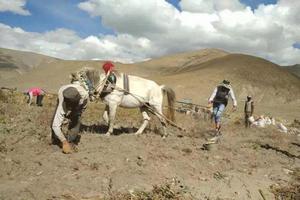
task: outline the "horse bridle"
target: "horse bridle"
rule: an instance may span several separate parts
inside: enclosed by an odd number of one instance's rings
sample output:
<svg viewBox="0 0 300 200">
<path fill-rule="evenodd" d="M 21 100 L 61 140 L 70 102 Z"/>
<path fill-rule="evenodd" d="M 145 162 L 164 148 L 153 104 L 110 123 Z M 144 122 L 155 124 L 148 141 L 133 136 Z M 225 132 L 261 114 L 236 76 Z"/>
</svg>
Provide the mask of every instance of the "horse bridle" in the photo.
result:
<svg viewBox="0 0 300 200">
<path fill-rule="evenodd" d="M 109 76 L 109 73 L 107 73 L 105 79 L 104 77 L 103 81 L 99 81 L 99 82 L 95 87 L 92 83 L 90 79 L 86 76 L 86 74 L 84 78 L 82 74 L 80 77 L 84 80 L 82 80 L 84 83 L 84 88 L 88 91 L 89 95 L 90 101 L 93 101 L 99 97 L 104 87 Z M 99 72 L 99 76 L 100 78 L 100 74 Z"/>
</svg>

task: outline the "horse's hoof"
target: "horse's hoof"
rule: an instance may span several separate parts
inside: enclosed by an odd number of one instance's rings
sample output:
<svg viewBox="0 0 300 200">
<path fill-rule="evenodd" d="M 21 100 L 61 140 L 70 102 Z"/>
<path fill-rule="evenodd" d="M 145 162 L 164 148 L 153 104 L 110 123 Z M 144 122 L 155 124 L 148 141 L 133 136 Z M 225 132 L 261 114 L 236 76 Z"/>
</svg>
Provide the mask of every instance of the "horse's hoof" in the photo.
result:
<svg viewBox="0 0 300 200">
<path fill-rule="evenodd" d="M 136 132 L 135 134 L 136 136 L 141 135 L 141 132 Z"/>
<path fill-rule="evenodd" d="M 111 134 L 112 133 L 108 132 L 104 135 L 106 136 L 110 136 Z"/>
</svg>

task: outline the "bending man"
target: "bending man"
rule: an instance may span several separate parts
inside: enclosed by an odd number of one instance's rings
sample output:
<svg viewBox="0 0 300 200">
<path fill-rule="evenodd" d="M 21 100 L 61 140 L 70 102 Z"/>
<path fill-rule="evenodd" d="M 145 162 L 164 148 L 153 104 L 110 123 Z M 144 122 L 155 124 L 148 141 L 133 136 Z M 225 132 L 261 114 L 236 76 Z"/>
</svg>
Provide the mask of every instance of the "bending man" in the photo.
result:
<svg viewBox="0 0 300 200">
<path fill-rule="evenodd" d="M 58 92 L 58 102 L 51 128 L 52 128 L 52 136 L 51 134 L 52 143 L 56 143 L 57 138 L 62 145 L 63 153 L 71 153 L 71 147 L 69 142 L 74 142 L 75 144 L 78 139 L 78 135 L 80 128 L 80 120 L 82 112 L 85 110 L 87 103 L 89 95 L 88 91 L 79 84 L 73 83 L 74 84 L 65 85 L 60 88 Z M 68 141 L 62 132 L 61 127 L 65 118 L 70 119 L 69 126 Z"/>
</svg>

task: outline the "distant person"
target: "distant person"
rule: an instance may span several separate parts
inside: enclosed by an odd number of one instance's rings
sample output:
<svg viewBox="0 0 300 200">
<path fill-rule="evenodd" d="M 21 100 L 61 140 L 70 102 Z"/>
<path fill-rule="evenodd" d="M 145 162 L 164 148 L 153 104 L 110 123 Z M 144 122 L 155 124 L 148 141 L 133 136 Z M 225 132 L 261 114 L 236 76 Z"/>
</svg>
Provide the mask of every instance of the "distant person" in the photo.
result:
<svg viewBox="0 0 300 200">
<path fill-rule="evenodd" d="M 227 80 L 223 80 L 223 82 L 218 85 L 214 90 L 208 101 L 211 106 L 212 103 L 213 107 L 213 111 L 212 116 L 214 118 L 216 135 L 218 135 L 220 134 L 221 124 L 221 117 L 224 110 L 228 103 L 229 96 L 232 99 L 233 103 L 233 110 L 235 111 L 237 106 L 237 102 L 232 88 L 229 81 Z"/>
<path fill-rule="evenodd" d="M 254 103 L 251 96 L 247 96 L 247 98 L 245 102 L 244 110 L 245 118 L 245 127 L 248 128 L 249 128 L 251 124 L 250 117 L 254 116 L 253 115 L 254 109 Z"/>
<path fill-rule="evenodd" d="M 44 90 L 38 87 L 34 87 L 29 89 L 25 92 L 25 96 L 26 95 L 28 96 L 28 100 L 27 101 L 28 105 L 31 105 L 33 100 L 33 97 L 36 97 L 36 105 L 38 106 L 42 106 L 42 102 L 44 97 L 46 93 Z"/>
<path fill-rule="evenodd" d="M 51 127 L 52 131 L 51 140 L 52 138 L 52 144 L 57 144 L 58 141 L 62 146 L 63 153 L 67 154 L 72 153 L 72 150 L 69 142 L 75 143 L 75 144 L 79 142 L 80 138 L 79 134 L 81 122 L 81 116 L 86 107 L 88 101 L 89 95 L 88 91 L 82 87 L 79 83 L 75 82 L 74 83 L 62 86 L 58 92 L 58 103 L 56 109 Z M 70 120 L 68 128 L 69 132 L 68 133 L 68 141 L 62 132 L 61 128 L 63 123 L 66 118 Z"/>
</svg>

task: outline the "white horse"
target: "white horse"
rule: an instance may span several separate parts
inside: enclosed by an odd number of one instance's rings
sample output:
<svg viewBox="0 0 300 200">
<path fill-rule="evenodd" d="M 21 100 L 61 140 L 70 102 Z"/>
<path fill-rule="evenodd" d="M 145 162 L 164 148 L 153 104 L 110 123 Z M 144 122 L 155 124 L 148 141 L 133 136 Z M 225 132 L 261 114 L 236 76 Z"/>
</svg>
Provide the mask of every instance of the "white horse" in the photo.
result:
<svg viewBox="0 0 300 200">
<path fill-rule="evenodd" d="M 91 68 L 84 68 L 72 75 L 72 81 L 78 81 L 88 90 L 92 97 L 97 97 L 102 96 L 102 101 L 105 101 L 106 107 L 103 116 L 104 121 L 109 125 L 106 135 L 110 135 L 113 131 L 116 112 L 118 106 L 126 108 L 140 108 L 143 118 L 143 122 L 135 134 L 141 134 L 148 124 L 150 119 L 149 112 L 154 113 L 159 119 L 163 127 L 164 132 L 164 136 L 167 136 L 166 127 L 166 122 L 174 122 L 174 114 L 175 92 L 170 88 L 164 85 L 159 85 L 154 81 L 135 76 L 128 75 L 127 79 L 129 87 L 129 92 L 124 87 L 124 80 L 125 78 L 123 73 L 114 73 L 116 76 L 116 83 L 111 91 L 104 96 L 104 89 L 108 83 L 107 79 L 109 75 L 106 75 L 99 70 Z M 164 116 L 162 110 L 164 93 L 167 95 L 168 103 L 168 112 L 167 117 Z"/>
</svg>

